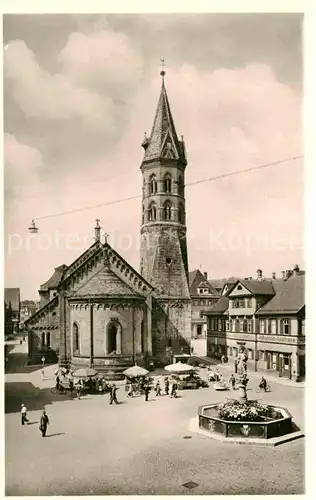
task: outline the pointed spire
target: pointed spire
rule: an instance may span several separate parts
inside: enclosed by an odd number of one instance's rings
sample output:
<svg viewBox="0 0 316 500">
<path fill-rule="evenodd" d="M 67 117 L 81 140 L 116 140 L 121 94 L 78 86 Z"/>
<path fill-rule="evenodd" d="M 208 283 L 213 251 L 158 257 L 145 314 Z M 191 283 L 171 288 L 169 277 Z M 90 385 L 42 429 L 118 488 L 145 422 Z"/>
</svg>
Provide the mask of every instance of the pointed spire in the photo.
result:
<svg viewBox="0 0 316 500">
<path fill-rule="evenodd" d="M 160 72 L 162 80 L 161 90 L 150 138 L 146 137 L 142 144 L 145 150 L 144 161 L 158 160 L 164 158 L 179 160 L 186 164 L 186 160 L 184 150 L 184 144 L 178 138 L 172 116 L 166 89 L 164 79 L 166 73 L 165 68 L 165 62 L 163 57 L 161 63 L 162 70 Z"/>
</svg>

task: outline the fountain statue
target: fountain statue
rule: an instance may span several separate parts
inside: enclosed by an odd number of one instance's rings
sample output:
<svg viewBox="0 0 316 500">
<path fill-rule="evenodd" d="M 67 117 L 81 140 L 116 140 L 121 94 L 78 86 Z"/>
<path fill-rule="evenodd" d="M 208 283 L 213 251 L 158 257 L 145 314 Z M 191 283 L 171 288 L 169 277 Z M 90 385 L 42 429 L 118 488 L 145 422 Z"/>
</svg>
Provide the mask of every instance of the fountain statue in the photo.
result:
<svg viewBox="0 0 316 500">
<path fill-rule="evenodd" d="M 240 346 L 237 361 L 237 372 L 238 376 L 237 380 L 239 388 L 239 399 L 242 403 L 243 402 L 247 401 L 247 385 L 249 380 L 247 374 L 247 363 L 248 357 L 246 349 L 242 346 Z"/>
</svg>

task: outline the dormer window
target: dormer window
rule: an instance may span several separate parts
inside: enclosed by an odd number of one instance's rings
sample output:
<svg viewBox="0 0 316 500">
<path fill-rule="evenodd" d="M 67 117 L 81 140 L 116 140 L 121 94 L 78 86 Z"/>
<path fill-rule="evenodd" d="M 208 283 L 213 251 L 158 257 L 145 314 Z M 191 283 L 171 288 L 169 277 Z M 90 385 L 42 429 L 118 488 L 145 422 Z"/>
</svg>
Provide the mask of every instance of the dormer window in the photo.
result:
<svg viewBox="0 0 316 500">
<path fill-rule="evenodd" d="M 209 293 L 209 289 L 207 288 L 198 288 L 198 293 L 201 294 L 207 294 Z"/>
</svg>

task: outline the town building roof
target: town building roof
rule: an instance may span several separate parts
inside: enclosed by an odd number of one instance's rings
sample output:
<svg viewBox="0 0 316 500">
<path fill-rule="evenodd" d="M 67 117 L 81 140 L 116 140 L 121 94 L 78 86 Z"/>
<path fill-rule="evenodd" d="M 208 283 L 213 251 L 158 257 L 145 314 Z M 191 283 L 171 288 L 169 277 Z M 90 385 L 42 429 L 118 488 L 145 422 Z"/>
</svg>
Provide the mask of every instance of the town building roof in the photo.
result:
<svg viewBox="0 0 316 500">
<path fill-rule="evenodd" d="M 301 274 L 302 275 L 293 276 L 285 280 L 278 280 L 275 284 L 275 295 L 263 306 L 258 310 L 256 314 L 261 315 L 276 313 L 296 313 L 304 307 L 305 303 L 305 275 Z"/>
<path fill-rule="evenodd" d="M 215 296 L 215 297 L 219 297 L 218 289 L 217 291 L 209 282 L 206 278 L 204 274 L 199 270 L 195 270 L 190 272 L 189 273 L 189 287 L 190 295 L 191 297 L 196 296 L 201 296 L 202 298 L 202 295 L 198 293 L 198 288 L 208 288 L 209 292 L 209 294 Z"/>
<path fill-rule="evenodd" d="M 248 290 L 253 294 L 256 295 L 271 295 L 271 296 L 275 294 L 275 291 L 271 280 L 238 280 L 230 291 L 230 294 L 238 283 L 240 283 Z"/>
<path fill-rule="evenodd" d="M 204 312 L 205 315 L 212 315 L 223 314 L 228 308 L 229 303 L 229 299 L 225 296 L 221 296 L 218 301 L 214 304 L 210 310 Z"/>
</svg>

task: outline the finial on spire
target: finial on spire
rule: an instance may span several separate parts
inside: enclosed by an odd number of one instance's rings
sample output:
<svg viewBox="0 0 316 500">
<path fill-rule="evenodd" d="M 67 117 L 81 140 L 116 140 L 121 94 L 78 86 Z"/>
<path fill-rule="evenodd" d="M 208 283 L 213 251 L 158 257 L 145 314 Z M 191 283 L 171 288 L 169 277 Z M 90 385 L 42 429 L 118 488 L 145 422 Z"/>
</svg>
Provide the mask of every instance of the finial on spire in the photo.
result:
<svg viewBox="0 0 316 500">
<path fill-rule="evenodd" d="M 160 74 L 162 77 L 164 81 L 164 77 L 166 73 L 165 70 L 165 62 L 164 57 L 161 57 L 160 61 L 161 69 Z"/>
</svg>

